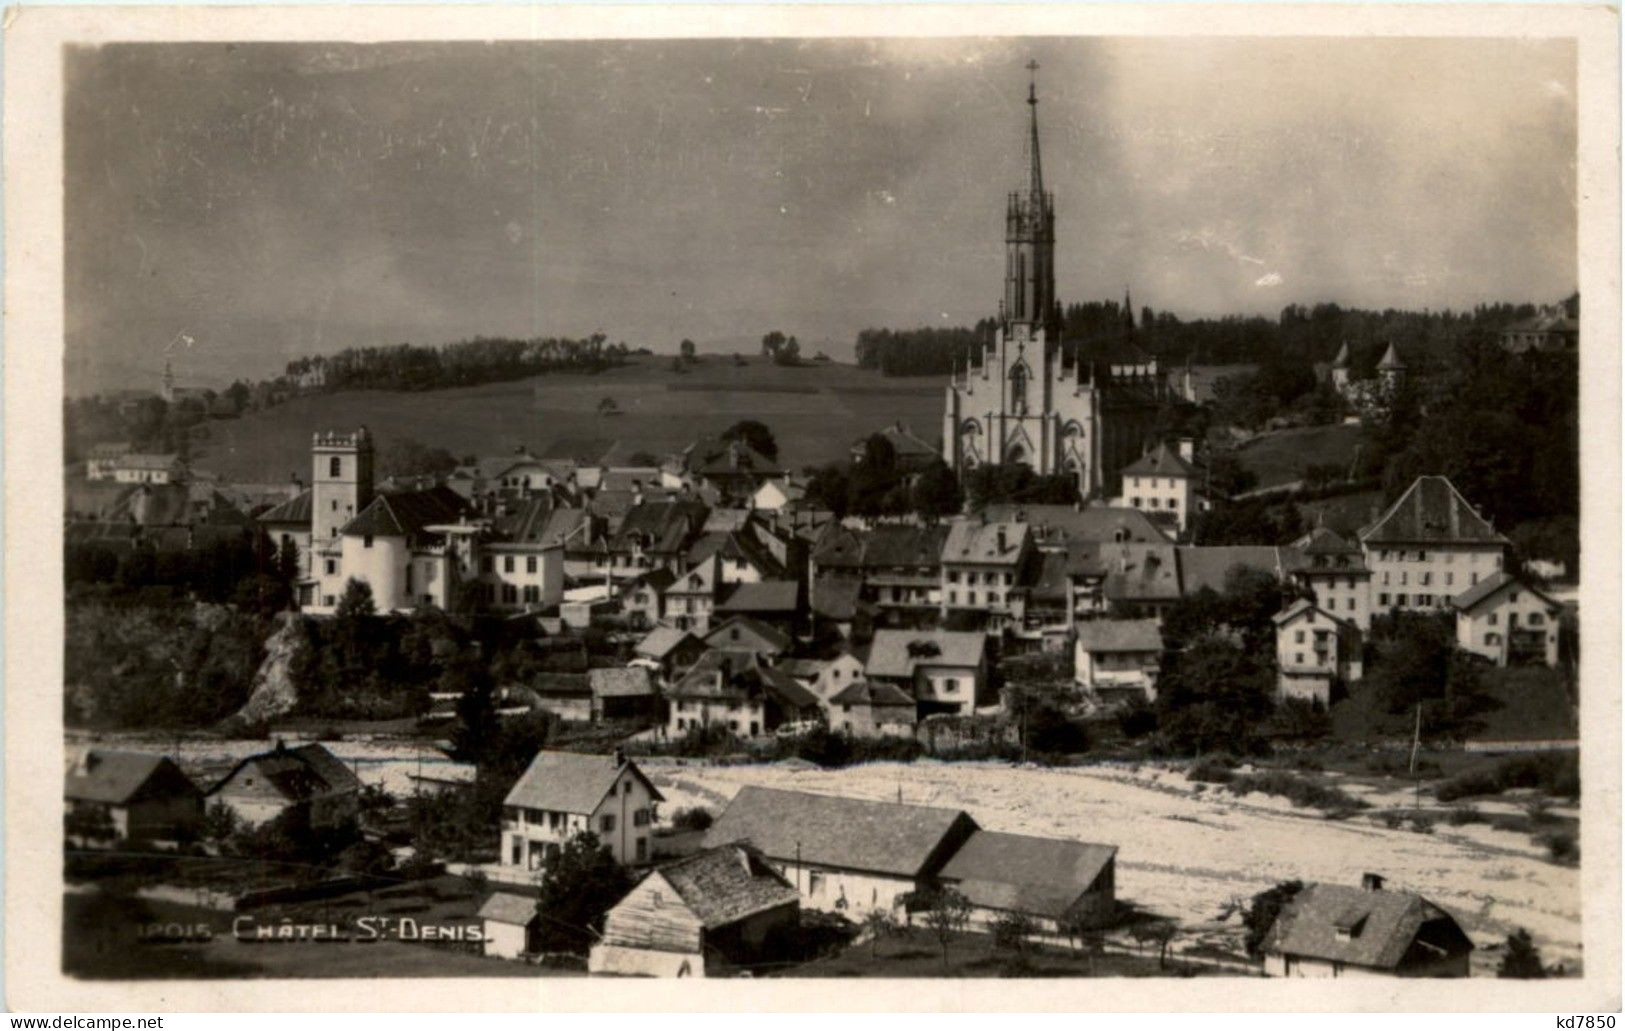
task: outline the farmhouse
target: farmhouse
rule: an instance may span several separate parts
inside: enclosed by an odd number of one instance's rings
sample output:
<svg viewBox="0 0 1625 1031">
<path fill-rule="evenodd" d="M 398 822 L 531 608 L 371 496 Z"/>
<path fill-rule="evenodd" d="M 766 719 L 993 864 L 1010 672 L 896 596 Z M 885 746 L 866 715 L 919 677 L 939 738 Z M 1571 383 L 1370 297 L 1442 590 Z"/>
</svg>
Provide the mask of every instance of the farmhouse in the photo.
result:
<svg viewBox="0 0 1625 1031">
<path fill-rule="evenodd" d="M 976 631 L 922 631 L 884 629 L 875 631 L 864 673 L 869 680 L 893 684 L 916 699 L 922 716 L 939 713 L 970 714 L 985 690 L 988 664 L 986 635 Z"/>
<path fill-rule="evenodd" d="M 825 707 L 827 722 L 830 728 L 855 737 L 913 737 L 917 721 L 917 708 L 913 697 L 893 684 L 861 681 L 852 683 L 828 699 Z"/>
<path fill-rule="evenodd" d="M 1457 645 L 1462 649 L 1487 658 L 1499 666 L 1528 663 L 1556 666 L 1558 661 L 1558 639 L 1561 605 L 1520 578 L 1502 570 L 1457 597 L 1452 604 L 1456 612 Z"/>
<path fill-rule="evenodd" d="M 1078 623 L 1074 665 L 1076 683 L 1103 700 L 1155 700 L 1157 675 L 1160 669 L 1163 644 L 1159 623 L 1153 619 L 1122 620 L 1094 619 Z"/>
<path fill-rule="evenodd" d="M 843 649 L 838 655 L 827 659 L 803 658 L 789 659 L 779 663 L 779 668 L 793 677 L 816 696 L 824 707 L 827 716 L 834 696 L 863 677 L 864 663 L 849 650 Z M 834 727 L 835 721 L 830 719 L 830 725 Z M 908 704 L 914 704 L 911 695 Z"/>
<path fill-rule="evenodd" d="M 809 557 L 815 582 L 814 606 L 827 605 L 827 600 L 819 596 L 828 585 L 839 582 L 858 582 L 862 597 L 894 619 L 912 625 L 937 616 L 941 606 L 941 562 L 949 528 L 941 526 L 880 525 L 866 531 L 853 530 L 832 522 L 823 529 Z"/>
<path fill-rule="evenodd" d="M 1198 485 L 1199 473 L 1194 464 L 1193 442 L 1185 439 L 1177 452 L 1162 443 L 1122 469 L 1124 506 L 1146 511 L 1151 517 L 1173 527 L 1179 534 L 1186 531 L 1199 500 Z"/>
<path fill-rule="evenodd" d="M 542 869 L 573 835 L 590 830 L 622 865 L 642 864 L 649 860 L 649 840 L 662 795 L 635 764 L 618 753 L 614 757 L 543 750 L 538 752 L 504 800 L 500 862 L 503 867 L 534 871 Z"/>
<path fill-rule="evenodd" d="M 773 934 L 798 923 L 800 898 L 794 886 L 773 868 L 756 850 L 745 844 L 724 844 L 657 868 L 607 913 L 602 940 L 589 952 L 588 971 L 594 974 L 693 977 L 719 976 L 761 960 Z"/>
<path fill-rule="evenodd" d="M 1007 914 L 1021 914 L 1035 921 L 1041 934 L 1062 935 L 1109 925 L 1116 915 L 1115 872 L 1116 846 L 976 830 L 953 855 L 937 877 L 942 884 L 957 890 L 972 903 L 971 925 L 987 928 Z"/>
<path fill-rule="evenodd" d="M 807 908 L 844 913 L 853 918 L 870 909 L 895 909 L 905 894 L 929 887 L 952 854 L 978 829 L 974 820 L 961 810 L 865 800 L 751 786 L 742 787 L 705 835 L 707 846 L 747 840 L 795 885 Z"/>
<path fill-rule="evenodd" d="M 164 756 L 91 748 L 73 757 L 67 771 L 64 794 L 69 833 L 81 837 L 96 837 L 82 832 L 95 827 L 116 840 L 171 840 L 187 837 L 200 827 L 204 814 L 203 793 L 170 758 Z"/>
<path fill-rule="evenodd" d="M 1383 878 L 1367 873 L 1360 888 L 1328 884 L 1309 884 L 1283 907 L 1263 941 L 1266 976 L 1289 977 L 1467 977 L 1473 944 L 1454 918 L 1445 910 L 1417 894 L 1383 889 Z"/>
<path fill-rule="evenodd" d="M 360 779 L 319 742 L 290 749 L 280 740 L 273 750 L 244 758 L 208 792 L 208 804 L 223 803 L 246 825 L 259 825 L 290 812 L 300 814 L 314 828 L 341 826 L 355 821 L 359 812 Z"/>
</svg>

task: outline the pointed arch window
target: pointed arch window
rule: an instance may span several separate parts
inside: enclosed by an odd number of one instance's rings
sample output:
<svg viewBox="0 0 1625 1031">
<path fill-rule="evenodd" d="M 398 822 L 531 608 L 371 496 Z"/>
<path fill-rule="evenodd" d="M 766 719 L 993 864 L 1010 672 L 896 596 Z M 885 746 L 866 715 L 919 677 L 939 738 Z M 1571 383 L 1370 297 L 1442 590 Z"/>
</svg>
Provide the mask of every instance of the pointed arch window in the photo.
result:
<svg viewBox="0 0 1625 1031">
<path fill-rule="evenodd" d="M 1024 365 L 1018 363 L 1012 370 L 1010 376 L 1010 411 L 1016 415 L 1025 415 L 1027 410 L 1026 396 L 1027 388 L 1027 371 Z"/>
</svg>

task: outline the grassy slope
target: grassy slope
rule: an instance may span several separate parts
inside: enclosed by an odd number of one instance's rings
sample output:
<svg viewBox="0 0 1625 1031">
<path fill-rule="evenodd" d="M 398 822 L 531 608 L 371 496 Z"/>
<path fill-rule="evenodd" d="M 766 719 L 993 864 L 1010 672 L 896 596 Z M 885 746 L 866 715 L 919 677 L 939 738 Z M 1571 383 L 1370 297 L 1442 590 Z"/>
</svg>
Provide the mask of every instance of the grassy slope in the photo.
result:
<svg viewBox="0 0 1625 1031">
<path fill-rule="evenodd" d="M 722 356 L 706 356 L 686 375 L 672 372 L 669 358 L 645 357 L 599 375 L 563 375 L 421 393 L 358 391 L 306 397 L 236 420 L 208 424 L 208 438 L 193 448 L 197 467 L 243 481 L 284 481 L 292 471 L 309 480 L 309 445 L 312 432 L 367 425 L 379 440 L 407 436 L 458 455 L 502 453 L 521 443 L 539 451 L 563 436 L 617 439 L 626 454 L 642 449 L 663 455 L 747 417 L 762 420 L 776 433 L 781 461 L 794 469 L 843 457 L 854 438 L 901 418 L 922 438 L 933 441 L 940 435 L 944 381 L 935 377 L 892 379 L 848 365 L 776 366 L 756 356 L 743 367 Z M 600 417 L 596 408 L 603 397 L 613 398 L 623 414 Z"/>
<path fill-rule="evenodd" d="M 1530 668 L 1486 669 L 1481 674 L 1486 691 L 1499 705 L 1479 715 L 1485 729 L 1472 735 L 1475 740 L 1508 741 L 1566 739 L 1576 736 L 1577 724 L 1562 675 L 1550 669 Z M 1389 714 L 1381 708 L 1372 689 L 1357 685 L 1350 697 L 1336 704 L 1331 711 L 1334 738 L 1345 741 L 1362 741 L 1370 739 L 1405 739 L 1413 732 L 1410 714 Z"/>
<path fill-rule="evenodd" d="M 1301 480 L 1305 466 L 1336 463 L 1346 468 L 1354 457 L 1360 433 L 1360 426 L 1335 424 L 1274 432 L 1254 439 L 1239 451 L 1238 457 L 1242 464 L 1257 475 L 1259 488 Z"/>
</svg>

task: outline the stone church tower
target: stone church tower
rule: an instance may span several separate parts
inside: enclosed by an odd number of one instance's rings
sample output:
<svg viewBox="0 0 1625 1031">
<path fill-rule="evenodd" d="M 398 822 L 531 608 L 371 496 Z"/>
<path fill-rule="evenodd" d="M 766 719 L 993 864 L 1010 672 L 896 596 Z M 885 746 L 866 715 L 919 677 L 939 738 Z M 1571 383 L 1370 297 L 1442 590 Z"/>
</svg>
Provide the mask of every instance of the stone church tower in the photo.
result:
<svg viewBox="0 0 1625 1031">
<path fill-rule="evenodd" d="M 1132 308 L 1125 312 L 1123 334 L 1110 340 L 1064 342 L 1061 338 L 1061 307 L 1056 295 L 1054 265 L 1055 227 L 1054 197 L 1043 184 L 1037 116 L 1036 82 L 1029 86 L 1030 123 L 1026 144 L 1028 186 L 1007 196 L 1005 281 L 996 333 L 964 367 L 956 368 L 947 389 L 943 433 L 944 453 L 960 475 L 982 464 L 1024 464 L 1043 475 L 1066 473 L 1076 478 L 1081 496 L 1105 497 L 1117 492 L 1116 473 L 1145 451 L 1165 383 L 1156 361 L 1134 345 Z"/>
</svg>

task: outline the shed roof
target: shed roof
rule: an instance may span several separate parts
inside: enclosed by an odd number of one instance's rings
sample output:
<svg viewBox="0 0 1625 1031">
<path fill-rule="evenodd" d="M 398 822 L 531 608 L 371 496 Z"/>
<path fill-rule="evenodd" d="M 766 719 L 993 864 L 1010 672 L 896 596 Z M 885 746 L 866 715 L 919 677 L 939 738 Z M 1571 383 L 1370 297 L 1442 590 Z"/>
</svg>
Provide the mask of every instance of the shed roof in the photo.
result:
<svg viewBox="0 0 1625 1031">
<path fill-rule="evenodd" d="M 536 755 L 505 798 L 505 804 L 580 814 L 591 814 L 610 792 L 624 769 L 637 777 L 657 801 L 664 798 L 637 766 L 629 760 L 617 762 L 616 757 L 544 750 Z"/>
<path fill-rule="evenodd" d="M 641 697 L 653 695 L 655 691 L 648 670 L 640 666 L 590 669 L 587 675 L 592 695 L 599 698 L 622 697 Z"/>
<path fill-rule="evenodd" d="M 781 861 L 799 859 L 804 863 L 904 877 L 918 876 L 958 828 L 976 825 L 962 810 L 866 800 L 745 785 L 705 834 L 707 845 L 747 840 L 769 858 Z"/>
<path fill-rule="evenodd" d="M 791 883 L 773 869 L 753 847 L 739 843 L 729 843 L 712 848 L 660 867 L 656 872 L 673 890 L 707 930 L 715 930 L 764 911 L 799 902 L 799 892 Z"/>
<path fill-rule="evenodd" d="M 1414 893 L 1327 884 L 1310 884 L 1287 903 L 1267 933 L 1264 944 L 1265 952 L 1314 958 L 1379 969 L 1394 969 L 1399 965 L 1424 923 L 1441 918 L 1456 922 L 1445 910 Z M 1465 949 L 1473 947 L 1463 933 Z"/>
<path fill-rule="evenodd" d="M 953 882 L 975 906 L 1051 918 L 1061 918 L 1095 882 L 1117 853 L 1117 846 L 1043 837 L 978 830 L 959 848 L 939 874 L 940 879 Z"/>
<path fill-rule="evenodd" d="M 501 891 L 497 891 L 484 901 L 476 914 L 483 920 L 520 926 L 527 926 L 538 917 L 537 898 Z"/>
</svg>

